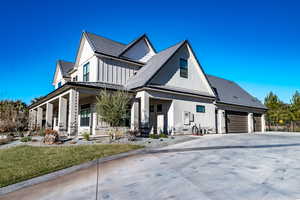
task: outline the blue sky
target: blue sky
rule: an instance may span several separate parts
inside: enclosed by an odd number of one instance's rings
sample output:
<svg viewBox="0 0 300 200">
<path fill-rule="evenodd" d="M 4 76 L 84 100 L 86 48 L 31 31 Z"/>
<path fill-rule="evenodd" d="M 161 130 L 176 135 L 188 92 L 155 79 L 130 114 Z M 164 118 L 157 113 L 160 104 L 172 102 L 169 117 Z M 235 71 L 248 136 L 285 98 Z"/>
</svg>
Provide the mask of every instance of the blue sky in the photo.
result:
<svg viewBox="0 0 300 200">
<path fill-rule="evenodd" d="M 53 90 L 52 81 L 54 73 L 56 60 L 61 59 L 73 61 L 77 50 L 82 31 L 85 30 L 126 43 L 134 39 L 142 33 L 147 33 L 150 39 L 158 51 L 185 39 L 190 41 L 205 71 L 211 74 L 235 81 L 259 99 L 263 100 L 267 92 L 274 91 L 283 101 L 288 102 L 295 90 L 300 89 L 299 77 L 300 71 L 300 4 L 295 1 L 212 1 L 144 1 L 62 1 L 24 1 L 1 3 L 0 21 L 1 29 L 0 33 L 1 39 L 0 55 L 1 61 L 0 98 L 21 99 L 28 103 L 34 97 L 45 95 Z"/>
</svg>

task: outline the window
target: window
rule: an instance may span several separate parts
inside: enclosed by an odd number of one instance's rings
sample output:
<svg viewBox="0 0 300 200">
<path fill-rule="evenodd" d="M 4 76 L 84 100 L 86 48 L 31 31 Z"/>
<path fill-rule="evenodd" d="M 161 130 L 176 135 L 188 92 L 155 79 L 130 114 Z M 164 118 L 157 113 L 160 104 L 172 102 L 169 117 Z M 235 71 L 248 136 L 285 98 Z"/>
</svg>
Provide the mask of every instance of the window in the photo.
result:
<svg viewBox="0 0 300 200">
<path fill-rule="evenodd" d="M 188 63 L 186 59 L 180 58 L 180 77 L 187 78 L 188 78 Z"/>
<path fill-rule="evenodd" d="M 199 105 L 197 105 L 196 108 L 196 112 L 201 113 L 205 113 L 205 106 Z"/>
<path fill-rule="evenodd" d="M 157 112 L 160 113 L 162 112 L 162 104 L 157 104 Z"/>
<path fill-rule="evenodd" d="M 80 115 L 80 126 L 89 126 L 90 122 L 90 105 L 83 105 L 81 106 Z"/>
<path fill-rule="evenodd" d="M 83 80 L 84 82 L 88 82 L 89 80 L 89 63 L 86 63 L 83 67 Z"/>
<path fill-rule="evenodd" d="M 62 83 L 60 82 L 58 82 L 57 86 L 59 89 L 62 85 Z"/>
</svg>

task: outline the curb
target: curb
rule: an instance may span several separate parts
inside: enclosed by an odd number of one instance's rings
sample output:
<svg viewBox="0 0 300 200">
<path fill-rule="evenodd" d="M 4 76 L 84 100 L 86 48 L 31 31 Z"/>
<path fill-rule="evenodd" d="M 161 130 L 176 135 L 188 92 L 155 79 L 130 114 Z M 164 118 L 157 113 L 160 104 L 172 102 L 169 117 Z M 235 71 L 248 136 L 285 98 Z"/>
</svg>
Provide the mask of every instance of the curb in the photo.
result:
<svg viewBox="0 0 300 200">
<path fill-rule="evenodd" d="M 95 165 L 99 162 L 99 164 L 109 161 L 115 160 L 144 153 L 148 151 L 144 148 L 142 149 L 134 150 L 114 155 L 97 159 L 67 168 L 50 173 L 27 180 L 17 183 L 0 188 L 0 196 L 4 195 L 8 193 L 12 192 L 28 187 L 44 182 L 52 180 L 58 177 L 66 175 L 76 171 L 82 170 Z"/>
</svg>

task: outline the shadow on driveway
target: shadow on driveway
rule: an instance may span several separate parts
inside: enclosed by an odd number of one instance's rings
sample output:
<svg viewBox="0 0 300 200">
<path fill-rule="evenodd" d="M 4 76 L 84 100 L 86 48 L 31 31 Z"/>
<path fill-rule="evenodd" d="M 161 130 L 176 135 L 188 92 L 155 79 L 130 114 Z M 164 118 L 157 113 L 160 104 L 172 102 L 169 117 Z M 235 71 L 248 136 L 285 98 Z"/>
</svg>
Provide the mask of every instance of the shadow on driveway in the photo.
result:
<svg viewBox="0 0 300 200">
<path fill-rule="evenodd" d="M 251 145 L 245 146 L 247 145 L 228 146 L 218 146 L 204 147 L 186 148 L 165 149 L 161 150 L 147 150 L 146 149 L 145 154 L 166 153 L 179 152 L 198 151 L 207 150 L 228 149 L 246 149 L 265 148 L 276 148 L 285 147 L 300 146 L 300 143 L 294 143 L 290 144 L 279 144 L 261 145 Z"/>
</svg>

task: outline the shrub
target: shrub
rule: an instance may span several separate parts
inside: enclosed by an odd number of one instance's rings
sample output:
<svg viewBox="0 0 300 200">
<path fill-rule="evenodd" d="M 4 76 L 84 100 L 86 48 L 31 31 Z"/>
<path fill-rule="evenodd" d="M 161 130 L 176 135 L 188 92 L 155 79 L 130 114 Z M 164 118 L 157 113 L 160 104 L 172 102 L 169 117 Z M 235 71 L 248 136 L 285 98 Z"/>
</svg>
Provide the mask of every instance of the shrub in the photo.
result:
<svg viewBox="0 0 300 200">
<path fill-rule="evenodd" d="M 48 134 L 52 134 L 55 135 L 59 133 L 55 130 L 50 129 L 46 129 L 43 131 L 46 136 Z"/>
<path fill-rule="evenodd" d="M 90 134 L 88 133 L 83 133 L 82 135 L 85 140 L 89 141 L 90 139 Z"/>
<path fill-rule="evenodd" d="M 160 135 L 159 133 L 159 138 L 168 138 L 168 136 L 166 134 L 162 133 Z"/>
<path fill-rule="evenodd" d="M 150 133 L 149 138 L 155 139 L 159 139 L 159 135 L 155 134 L 151 134 Z"/>
<path fill-rule="evenodd" d="M 45 137 L 44 136 L 46 135 L 46 131 L 51 130 L 49 129 L 44 130 L 46 129 L 41 129 L 37 131 L 39 136 Z"/>
<path fill-rule="evenodd" d="M 47 129 L 43 132 L 45 133 L 44 139 L 44 143 L 47 144 L 53 144 L 59 141 L 59 135 L 57 131 L 51 129 Z"/>
<path fill-rule="evenodd" d="M 32 140 L 33 139 L 29 136 L 28 136 L 21 138 L 21 140 L 19 141 L 24 142 L 28 142 Z"/>
</svg>

